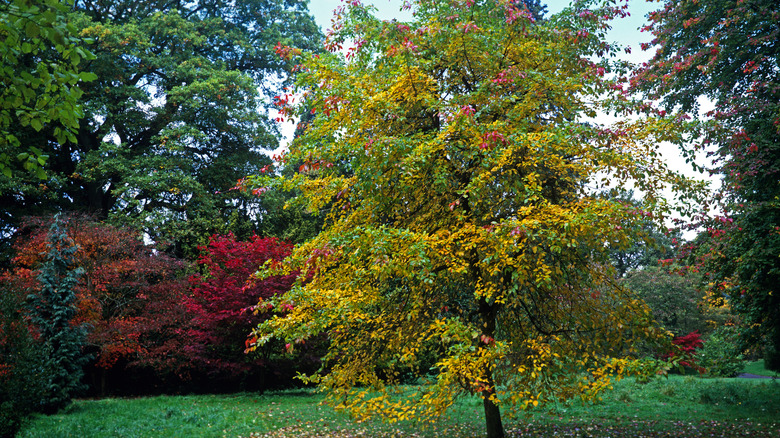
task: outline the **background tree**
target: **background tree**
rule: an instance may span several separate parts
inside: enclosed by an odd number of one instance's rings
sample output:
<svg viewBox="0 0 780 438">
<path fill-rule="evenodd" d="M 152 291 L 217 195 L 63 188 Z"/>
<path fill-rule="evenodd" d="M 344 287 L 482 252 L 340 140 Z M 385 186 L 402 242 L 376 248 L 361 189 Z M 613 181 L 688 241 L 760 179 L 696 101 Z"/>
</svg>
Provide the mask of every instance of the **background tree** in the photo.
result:
<svg viewBox="0 0 780 438">
<path fill-rule="evenodd" d="M 212 236 L 208 246 L 201 247 L 200 265 L 202 273 L 190 277 L 190 291 L 186 295 L 172 296 L 162 300 L 150 300 L 143 314 L 144 323 L 140 335 L 140 342 L 145 348 L 131 367 L 151 369 L 161 377 L 175 377 L 185 389 L 201 391 L 251 390 L 288 387 L 294 383 L 293 378 L 297 372 L 311 371 L 319 366 L 320 343 L 314 343 L 294 355 L 282 356 L 269 348 L 246 355 L 247 335 L 266 316 L 255 311 L 256 302 L 287 292 L 295 276 L 278 276 L 259 281 L 251 277 L 265 261 L 279 261 L 290 253 L 291 245 L 272 238 L 253 237 L 247 241 L 239 241 L 233 235 L 223 236 Z"/>
<path fill-rule="evenodd" d="M 245 242 L 237 241 L 234 236 L 212 236 L 208 247 L 203 247 L 199 262 L 204 274 L 191 277 L 192 293 L 183 301 L 191 319 L 186 330 L 183 353 L 194 373 L 207 377 L 210 381 L 219 380 L 235 383 L 248 387 L 261 387 L 273 383 L 261 381 L 268 363 L 263 358 L 246 356 L 245 352 L 248 333 L 264 318 L 253 309 L 257 302 L 286 292 L 291 287 L 293 276 L 269 278 L 262 281 L 252 281 L 252 275 L 267 261 L 279 261 L 290 254 L 292 246 L 272 238 L 263 239 L 256 236 Z"/>
<path fill-rule="evenodd" d="M 275 95 L 280 94 L 292 65 L 273 55 L 273 47 L 280 42 L 313 49 L 319 34 L 303 0 L 244 0 L 237 2 L 218 1 L 202 3 L 176 1 L 110 2 L 76 1 L 68 19 L 80 34 L 93 40 L 88 47 L 97 57 L 82 67 L 99 78 L 84 89 L 85 116 L 79 124 L 75 141 L 58 146 L 50 142 L 40 149 L 49 156 L 50 176 L 45 189 L 19 185 L 8 195 L 9 207 L 28 208 L 44 203 L 46 193 L 54 192 L 58 201 L 49 207 L 87 212 L 102 220 L 144 231 L 151 239 L 166 246 L 172 254 L 196 257 L 198 244 L 205 244 L 211 233 L 232 231 L 248 237 L 261 219 L 255 212 L 262 210 L 259 201 L 230 189 L 240 177 L 256 172 L 269 161 L 262 151 L 277 148 L 277 131 L 266 110 Z"/>
<path fill-rule="evenodd" d="M 652 217 L 647 217 L 637 240 L 629 248 L 615 248 L 610 250 L 610 258 L 618 276 L 622 278 L 632 271 L 645 268 L 659 266 L 659 260 L 673 258 L 674 248 L 681 238 L 680 230 L 672 230 L 663 225 L 659 225 Z M 613 193 L 606 193 L 605 195 L 635 208 L 637 213 L 646 215 L 650 213 L 642 210 L 641 202 L 635 199 L 632 191 L 624 191 L 620 190 Z"/>
<path fill-rule="evenodd" d="M 766 366 L 780 371 L 780 305 L 778 257 L 780 253 L 780 66 L 780 4 L 772 0 L 703 0 L 699 1 L 666 1 L 661 10 L 651 14 L 648 29 L 654 33 L 652 44 L 659 47 L 654 57 L 636 76 L 636 86 L 649 92 L 651 97 L 662 98 L 667 109 L 678 108 L 682 111 L 697 111 L 699 97 L 714 99 L 716 106 L 710 113 L 703 143 L 716 146 L 716 166 L 714 173 L 722 177 L 723 187 L 719 200 L 724 217 L 710 221 L 707 227 L 718 232 L 716 245 L 702 250 L 711 254 L 705 264 L 705 282 L 714 285 L 714 290 L 730 300 L 735 311 L 742 315 L 746 326 L 745 339 L 750 343 L 766 343 Z"/>
<path fill-rule="evenodd" d="M 631 343 L 656 336 L 647 307 L 614 283 L 614 270 L 609 268 L 609 249 L 630 247 L 647 217 L 632 206 L 594 195 L 588 185 L 603 188 L 596 176 L 606 174 L 618 186 L 630 180 L 647 194 L 642 207 L 661 219 L 665 210 L 657 195 L 663 184 L 686 185 L 655 158 L 658 141 L 678 141 L 682 120 L 651 117 L 610 127 L 582 123 L 582 118 L 601 108 L 637 109 L 618 92 L 625 78 L 606 61 L 592 62 L 615 49 L 602 40 L 607 27 L 603 19 L 625 14 L 621 7 L 595 8 L 583 1 L 542 23 L 509 1 L 414 1 L 415 22 L 379 21 L 355 1 L 339 11 L 325 45 L 332 53 L 302 56 L 303 70 L 298 83 L 307 103 L 282 107 L 284 114 L 315 110 L 319 115 L 293 143 L 283 163 L 300 163 L 299 173 L 283 180 L 260 176 L 245 181 L 248 189 L 296 188 L 302 193 L 292 204 L 327 210 L 324 230 L 314 239 L 297 247 L 284 264 L 267 263 L 264 276 L 300 270 L 299 282 L 282 297 L 259 304 L 285 312 L 261 324 L 256 332 L 259 345 L 279 336 L 292 351 L 309 337 L 327 332 L 330 343 L 323 374 L 309 377 L 330 392 L 330 402 L 359 416 L 381 413 L 384 419 L 435 418 L 461 394 L 478 395 L 483 401 L 488 437 L 504 436 L 499 406 L 526 408 L 576 395 L 590 399 L 609 384 L 609 376 L 631 370 Z M 411 396 L 390 397 L 400 369 L 416 369 L 427 384 Z M 433 350 L 438 358 L 430 376 L 417 366 Z M 294 48 L 280 52 L 295 57 Z"/>
<path fill-rule="evenodd" d="M 624 279 L 626 286 L 637 293 L 646 302 L 653 312 L 653 316 L 662 326 L 678 336 L 684 335 L 696 331 L 703 335 L 707 334 L 726 319 L 716 313 L 708 313 L 703 303 L 703 294 L 699 289 L 700 274 L 688 273 L 670 272 L 668 267 L 662 267 L 654 266 L 631 272 Z"/>
<path fill-rule="evenodd" d="M 43 412 L 52 413 L 68 405 L 73 397 L 86 388 L 81 381 L 84 374 L 83 368 L 89 358 L 84 351 L 86 331 L 84 326 L 73 323 L 76 313 L 75 301 L 76 297 L 75 289 L 83 270 L 75 265 L 75 254 L 77 247 L 67 235 L 63 222 L 56 217 L 48 233 L 48 253 L 37 278 L 40 283 L 40 288 L 29 295 L 28 304 L 31 323 L 40 337 L 39 347 L 45 352 L 45 367 L 48 371 L 45 388 L 40 408 Z"/>
</svg>

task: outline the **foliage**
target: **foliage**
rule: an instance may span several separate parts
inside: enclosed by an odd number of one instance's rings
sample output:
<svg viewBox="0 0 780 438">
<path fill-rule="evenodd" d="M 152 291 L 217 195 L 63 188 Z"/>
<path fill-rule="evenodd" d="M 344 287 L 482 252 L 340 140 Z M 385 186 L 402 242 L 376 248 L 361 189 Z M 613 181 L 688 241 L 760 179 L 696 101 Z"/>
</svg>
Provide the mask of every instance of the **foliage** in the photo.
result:
<svg viewBox="0 0 780 438">
<path fill-rule="evenodd" d="M 212 236 L 208 246 L 203 248 L 199 261 L 203 274 L 191 278 L 192 292 L 183 302 L 191 319 L 186 331 L 184 353 L 190 366 L 199 373 L 207 375 L 211 379 L 237 380 L 260 375 L 263 367 L 269 365 L 260 358 L 251 361 L 244 352 L 248 334 L 264 318 L 253 310 L 258 301 L 269 299 L 290 289 L 294 276 L 268 278 L 261 281 L 252 280 L 252 274 L 268 260 L 278 261 L 289 255 L 293 246 L 271 238 L 262 239 L 254 235 L 248 242 L 237 241 L 233 235 L 225 236 Z"/>
<path fill-rule="evenodd" d="M 658 266 L 661 260 L 670 258 L 680 236 L 679 231 L 668 229 L 664 226 L 660 227 L 652 217 L 648 217 L 641 229 L 639 238 L 629 248 L 613 248 L 610 253 L 610 258 L 620 278 L 624 277 L 631 272 L 641 269 Z M 641 202 L 635 200 L 633 191 L 619 189 L 608 192 L 604 196 L 612 196 L 616 201 L 627 203 L 641 211 Z"/>
<path fill-rule="evenodd" d="M 54 412 L 68 405 L 73 397 L 85 389 L 81 381 L 84 367 L 90 358 L 84 352 L 86 331 L 84 326 L 76 323 L 76 287 L 84 269 L 75 266 L 77 247 L 67 234 L 64 222 L 56 216 L 47 235 L 48 252 L 37 277 L 41 287 L 29 294 L 27 305 L 29 309 L 30 321 L 40 339 L 37 345 L 45 354 L 44 365 L 49 373 L 45 377 L 45 387 L 39 409 L 48 413 Z"/>
<path fill-rule="evenodd" d="M 5 269 L 10 258 L 10 237 L 22 215 L 40 213 L 46 203 L 59 203 L 59 197 L 52 195 L 49 187 L 54 181 L 43 181 L 52 175 L 43 169 L 52 165 L 50 148 L 43 136 L 47 131 L 58 147 L 67 149 L 66 142 L 74 140 L 83 112 L 80 102 L 84 82 L 94 80 L 94 74 L 81 71 L 84 63 L 95 57 L 84 47 L 85 43 L 65 18 L 68 2 L 57 0 L 10 0 L 0 3 L 0 203 L 3 207 L 0 211 L 0 269 Z"/>
<path fill-rule="evenodd" d="M 606 59 L 616 48 L 602 41 L 607 27 L 603 19 L 625 14 L 620 7 L 593 8 L 582 2 L 543 22 L 506 1 L 454 1 L 414 2 L 415 22 L 381 22 L 356 1 L 339 10 L 325 44 L 330 53 L 307 54 L 293 48 L 279 47 L 280 54 L 302 64 L 297 91 L 305 94 L 304 104 L 292 103 L 293 95 L 280 97 L 281 111 L 287 115 L 315 111 L 318 115 L 292 144 L 282 163 L 300 163 L 299 172 L 283 180 L 258 175 L 243 182 L 248 190 L 297 189 L 302 194 L 291 203 L 327 213 L 324 230 L 315 238 L 297 247 L 283 264 L 267 263 L 263 276 L 301 271 L 300 280 L 286 295 L 259 305 L 285 311 L 258 326 L 258 345 L 280 337 L 293 349 L 312 336 L 327 332 L 331 344 L 322 374 L 307 377 L 329 391 L 331 403 L 361 417 L 377 414 L 390 421 L 437 418 L 462 393 L 481 397 L 489 436 L 504 435 L 498 406 L 523 409 L 573 396 L 592 400 L 617 376 L 642 366 L 624 357 L 640 339 L 662 336 L 651 324 L 648 308 L 616 284 L 608 261 L 609 249 L 626 248 L 636 241 L 648 213 L 660 221 L 669 209 L 658 194 L 665 185 L 690 188 L 684 195 L 695 195 L 695 186 L 667 169 L 655 151 L 660 140 L 681 141 L 682 119 L 652 117 L 627 119 L 609 127 L 583 122 L 598 109 L 639 110 L 620 90 L 626 78 Z M 646 194 L 641 209 L 595 195 L 591 189 L 630 183 Z M 415 369 L 427 384 L 408 397 L 391 398 L 398 369 Z M 418 368 L 420 359 L 433 353 L 438 359 L 432 370 Z"/>
<path fill-rule="evenodd" d="M 36 339 L 30 329 L 28 319 L 24 311 L 25 294 L 1 284 L 0 289 L 0 437 L 13 437 L 21 426 L 27 416 L 39 408 L 42 394 L 46 391 L 45 383 L 48 372 L 45 367 L 46 359 L 42 349 L 36 345 Z"/>
<path fill-rule="evenodd" d="M 636 292 L 641 299 L 646 302 L 651 309 L 655 320 L 662 326 L 676 335 L 681 335 L 695 331 L 705 334 L 709 333 L 716 324 L 723 322 L 725 315 L 715 309 L 711 309 L 703 303 L 703 294 L 698 287 L 702 277 L 694 272 L 686 272 L 665 266 L 663 267 L 650 267 L 630 272 L 623 281 L 626 287 Z"/>
<path fill-rule="evenodd" d="M 672 344 L 677 346 L 678 350 L 664 354 L 663 358 L 668 359 L 680 355 L 683 357 L 678 363 L 683 366 L 695 369 L 701 373 L 705 370 L 698 364 L 697 355 L 697 351 L 703 346 L 703 342 L 699 333 L 695 331 L 683 336 L 677 336 L 672 340 Z"/>
<path fill-rule="evenodd" d="M 742 370 L 745 364 L 745 360 L 740 348 L 739 332 L 737 327 L 730 325 L 724 325 L 719 327 L 707 337 L 699 354 L 699 364 L 706 369 L 708 374 L 721 377 L 733 377 L 739 374 Z"/>
<path fill-rule="evenodd" d="M 213 236 L 208 246 L 204 246 L 198 263 L 203 273 L 186 278 L 187 265 L 143 244 L 132 229 L 121 229 L 80 216 L 70 217 L 67 233 L 78 245 L 74 258 L 84 271 L 80 282 L 75 286 L 77 311 L 73 321 L 87 326 L 86 343 L 89 350 L 95 352 L 94 366 L 86 368 L 95 393 L 134 394 L 154 391 L 154 384 L 165 390 L 205 390 L 201 385 L 208 382 L 212 390 L 249 389 L 289 386 L 296 371 L 315 370 L 318 364 L 317 342 L 290 357 L 281 357 L 268 351 L 250 357 L 245 354 L 247 335 L 265 316 L 253 314 L 253 307 L 257 302 L 288 290 L 293 280 L 291 276 L 255 281 L 249 277 L 267 260 L 280 260 L 289 254 L 292 245 L 270 238 L 253 237 L 247 241 L 239 241 L 233 236 Z M 14 270 L 4 276 L 4 283 L 14 290 L 37 287 L 36 272 L 44 261 L 41 254 L 46 247 L 46 227 L 50 221 L 45 218 L 29 218 L 20 230 L 17 242 Z M 137 382 L 134 389 L 121 380 Z"/>
<path fill-rule="evenodd" d="M 97 57 L 82 67 L 99 78 L 83 88 L 84 118 L 78 126 L 76 141 L 61 147 L 44 139 L 41 153 L 49 155 L 50 176 L 43 189 L 37 181 L 9 187 L 8 208 L 18 213 L 9 218 L 11 228 L 18 224 L 19 210 L 43 204 L 54 191 L 48 212 L 58 208 L 86 212 L 118 226 L 128 226 L 140 231 L 174 255 L 196 258 L 198 245 L 205 244 L 212 233 L 230 231 L 247 238 L 262 219 L 263 204 L 255 198 L 230 189 L 240 177 L 259 171 L 270 159 L 262 152 L 278 147 L 278 130 L 268 113 L 269 104 L 288 82 L 292 65 L 273 56 L 273 47 L 280 42 L 312 48 L 320 36 L 304 0 L 256 0 L 195 2 L 152 0 L 139 5 L 134 1 L 93 2 L 77 0 L 67 18 L 79 34 L 93 41 L 86 47 Z M 50 131 L 41 133 L 50 140 Z"/>
<path fill-rule="evenodd" d="M 271 298 L 289 290 L 295 276 L 281 276 L 258 280 L 251 277 L 265 261 L 278 261 L 290 254 L 292 246 L 276 239 L 254 236 L 247 241 L 238 241 L 234 235 L 220 236 L 214 235 L 207 246 L 200 247 L 201 255 L 198 261 L 201 273 L 190 277 L 187 294 L 176 294 L 151 300 L 140 315 L 144 322 L 143 330 L 139 331 L 139 342 L 143 349 L 131 364 L 132 368 L 152 369 L 161 378 L 174 377 L 190 390 L 214 392 L 289 387 L 297 371 L 311 371 L 319 366 L 317 343 L 313 342 L 297 354 L 286 357 L 273 353 L 270 348 L 248 355 L 246 353 L 248 333 L 266 317 L 253 309 L 259 300 Z"/>
<path fill-rule="evenodd" d="M 71 409 L 60 415 L 38 417 L 20 433 L 19 438 L 46 436 L 56 438 L 76 435 L 93 438 L 129 435 L 141 437 L 202 435 L 212 430 L 227 436 L 262 437 L 434 437 L 471 438 L 478 435 L 481 428 L 477 405 L 471 399 L 459 399 L 448 417 L 426 427 L 412 420 L 389 425 L 373 420 L 358 422 L 320 405 L 324 397 L 312 391 L 295 390 L 272 393 L 250 393 L 226 395 L 158 397 L 88 400 L 77 401 Z M 513 437 L 539 436 L 604 437 L 775 437 L 779 433 L 780 396 L 776 382 L 759 379 L 711 379 L 672 376 L 641 385 L 630 378 L 615 383 L 613 391 L 605 392 L 603 401 L 596 404 L 560 404 L 548 410 L 538 409 L 507 424 L 507 435 Z"/>
<path fill-rule="evenodd" d="M 74 317 L 74 322 L 88 327 L 86 343 L 96 354 L 95 366 L 101 370 L 109 370 L 118 363 L 125 363 L 136 358 L 144 349 L 141 336 L 159 315 L 145 315 L 150 302 L 166 302 L 171 295 L 178 299 L 186 293 L 186 282 L 182 272 L 186 265 L 160 253 L 155 253 L 138 239 L 136 232 L 95 222 L 87 217 L 74 216 L 69 219 L 67 226 L 67 234 L 78 246 L 74 253 L 74 261 L 84 270 L 80 280 L 74 287 L 77 311 Z M 33 274 L 43 263 L 41 255 L 46 246 L 46 228 L 50 221 L 46 218 L 29 218 L 20 231 L 20 237 L 15 245 L 16 253 L 12 275 L 18 278 L 27 278 L 27 287 L 37 287 Z"/>
<path fill-rule="evenodd" d="M 79 72 L 82 61 L 93 59 L 93 55 L 83 47 L 83 42 L 78 36 L 75 28 L 67 23 L 65 14 L 68 3 L 57 0 L 15 0 L 3 2 L 0 6 L 0 51 L 2 58 L 0 65 L 0 82 L 3 90 L 0 94 L 0 171 L 4 178 L 1 185 L 12 178 L 14 168 L 20 168 L 33 173 L 40 179 L 45 179 L 43 167 L 47 159 L 43 145 L 30 143 L 20 131 L 29 130 L 39 132 L 47 125 L 55 126 L 52 132 L 57 142 L 74 141 L 80 118 L 83 114 L 79 102 L 82 92 L 78 83 L 95 79 L 93 73 Z"/>
<path fill-rule="evenodd" d="M 780 306 L 778 257 L 780 253 L 780 95 L 780 4 L 773 0 L 703 0 L 699 1 L 666 1 L 662 9 L 650 15 L 651 24 L 647 28 L 655 35 L 651 44 L 659 47 L 654 57 L 635 77 L 637 86 L 650 92 L 651 97 L 662 98 L 668 110 L 677 107 L 685 111 L 698 109 L 698 100 L 702 95 L 715 101 L 715 109 L 707 114 L 711 119 L 705 126 L 703 144 L 715 145 L 716 172 L 723 178 L 723 187 L 718 199 L 724 216 L 707 222 L 711 239 L 701 250 L 706 281 L 714 292 L 729 300 L 734 310 L 742 316 L 747 327 L 746 338 L 750 343 L 767 343 L 767 363 L 770 368 L 780 369 L 780 314 L 775 310 Z"/>
<path fill-rule="evenodd" d="M 263 193 L 262 202 L 264 209 L 261 220 L 257 227 L 257 234 L 266 237 L 275 237 L 285 242 L 302 243 L 317 235 L 322 228 L 323 218 L 317 213 L 307 212 L 305 208 L 299 207 L 286 207 L 286 202 L 294 195 L 278 190 L 274 190 Z"/>
</svg>

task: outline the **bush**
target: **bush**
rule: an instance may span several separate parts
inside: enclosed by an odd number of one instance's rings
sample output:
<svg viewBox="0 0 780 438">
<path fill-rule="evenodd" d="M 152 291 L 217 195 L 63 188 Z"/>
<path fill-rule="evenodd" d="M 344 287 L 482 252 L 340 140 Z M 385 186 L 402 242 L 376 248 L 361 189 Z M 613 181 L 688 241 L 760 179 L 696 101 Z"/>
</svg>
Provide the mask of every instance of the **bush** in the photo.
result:
<svg viewBox="0 0 780 438">
<path fill-rule="evenodd" d="M 214 235 L 207 246 L 200 247 L 201 253 L 198 264 L 203 273 L 190 277 L 190 289 L 187 295 L 165 301 L 155 300 L 156 305 L 145 313 L 146 318 L 153 317 L 140 339 L 145 351 L 133 365 L 152 369 L 157 375 L 176 377 L 187 390 L 219 392 L 276 388 L 290 386 L 297 372 L 311 372 L 318 369 L 324 341 L 320 340 L 297 346 L 294 354 L 277 354 L 284 351 L 284 344 L 272 344 L 246 355 L 248 334 L 268 315 L 254 312 L 257 303 L 288 291 L 295 280 L 295 275 L 273 277 L 262 280 L 253 280 L 252 275 L 268 260 L 280 260 L 289 255 L 293 245 L 271 238 L 252 237 L 247 241 L 239 241 L 233 234 L 225 236 Z"/>
<path fill-rule="evenodd" d="M 46 361 L 44 351 L 37 346 L 29 327 L 29 322 L 21 310 L 24 297 L 3 285 L 0 289 L 0 437 L 13 437 L 25 418 L 39 407 L 45 388 L 46 377 L 48 373 L 44 368 Z M 4 284 L 6 278 L 0 278 Z"/>
<path fill-rule="evenodd" d="M 159 382 L 145 373 L 139 375 L 125 366 L 154 345 L 148 345 L 143 342 L 157 339 L 158 328 L 165 324 L 181 325 L 188 320 L 183 310 L 171 305 L 180 301 L 188 292 L 188 285 L 185 275 L 188 264 L 155 251 L 140 240 L 136 232 L 130 229 L 120 229 L 83 216 L 70 216 L 67 220 L 67 236 L 77 246 L 72 261 L 84 270 L 74 287 L 76 312 L 71 325 L 88 327 L 85 340 L 86 351 L 95 359 L 83 369 L 87 376 L 83 381 L 92 383 L 90 395 L 133 394 Z M 46 261 L 45 256 L 49 247 L 47 230 L 53 219 L 46 217 L 27 217 L 16 236 L 12 269 L 7 275 L 7 285 L 17 291 L 41 289 L 42 283 L 37 278 Z"/>
<path fill-rule="evenodd" d="M 697 352 L 702 348 L 703 342 L 699 333 L 695 331 L 683 336 L 675 336 L 672 342 L 679 349 L 674 351 L 670 351 L 664 354 L 661 358 L 667 360 L 675 358 L 679 358 L 679 365 L 688 369 L 692 369 L 700 373 L 704 372 L 704 368 L 699 363 Z"/>
<path fill-rule="evenodd" d="M 712 333 L 708 337 L 699 353 L 699 364 L 704 367 L 709 375 L 720 377 L 733 377 L 740 373 L 744 366 L 745 359 L 740 350 L 738 341 L 739 335 L 738 329 L 734 325 L 720 326 Z"/>
</svg>

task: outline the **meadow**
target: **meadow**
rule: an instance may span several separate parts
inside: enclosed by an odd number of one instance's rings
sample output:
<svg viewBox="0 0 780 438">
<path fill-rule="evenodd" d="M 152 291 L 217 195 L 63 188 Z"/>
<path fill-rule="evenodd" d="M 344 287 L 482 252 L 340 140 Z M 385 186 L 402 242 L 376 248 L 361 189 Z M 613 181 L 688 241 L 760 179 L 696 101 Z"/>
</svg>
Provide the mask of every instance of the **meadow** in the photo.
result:
<svg viewBox="0 0 780 438">
<path fill-rule="evenodd" d="M 43 437 L 47 438 L 82 437 L 86 438 L 119 437 L 244 437 L 248 438 L 315 437 L 477 437 L 483 434 L 482 404 L 475 398 L 463 398 L 446 417 L 433 425 L 410 422 L 386 424 L 378 420 L 355 422 L 347 415 L 320 404 L 324 396 L 313 390 L 301 389 L 257 394 L 159 396 L 122 399 L 78 400 L 59 414 L 50 416 L 36 415 L 18 436 L 22 438 Z M 673 375 L 641 383 L 632 378 L 621 380 L 594 405 L 574 401 L 534 410 L 505 420 L 507 434 L 511 437 L 722 437 L 780 437 L 780 382 L 774 379 L 718 378 Z M 760 363 L 746 368 L 747 372 L 767 375 Z"/>
</svg>

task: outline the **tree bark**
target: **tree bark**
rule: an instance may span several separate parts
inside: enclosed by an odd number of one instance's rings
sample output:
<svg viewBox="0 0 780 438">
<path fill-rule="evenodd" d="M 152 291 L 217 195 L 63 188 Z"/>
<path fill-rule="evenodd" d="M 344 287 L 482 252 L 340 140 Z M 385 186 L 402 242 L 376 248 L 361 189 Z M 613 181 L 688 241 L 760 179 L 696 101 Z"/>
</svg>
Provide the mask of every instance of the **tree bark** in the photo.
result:
<svg viewBox="0 0 780 438">
<path fill-rule="evenodd" d="M 500 408 L 493 400 L 496 394 L 496 390 L 492 370 L 488 368 L 484 371 L 486 380 L 486 384 L 485 388 L 482 392 L 483 404 L 485 415 L 487 438 L 504 438 L 505 434 L 501 418 Z M 498 307 L 495 303 L 491 303 L 484 298 L 480 300 L 479 309 L 483 324 L 483 342 L 487 343 L 492 342 L 496 335 L 496 319 Z"/>
<path fill-rule="evenodd" d="M 492 377 L 492 374 L 489 378 L 488 389 L 482 392 L 483 400 L 483 404 L 485 415 L 487 438 L 504 438 L 505 434 L 502 422 L 500 410 L 499 406 L 491 400 L 491 396 L 495 396 L 495 388 Z"/>
</svg>

